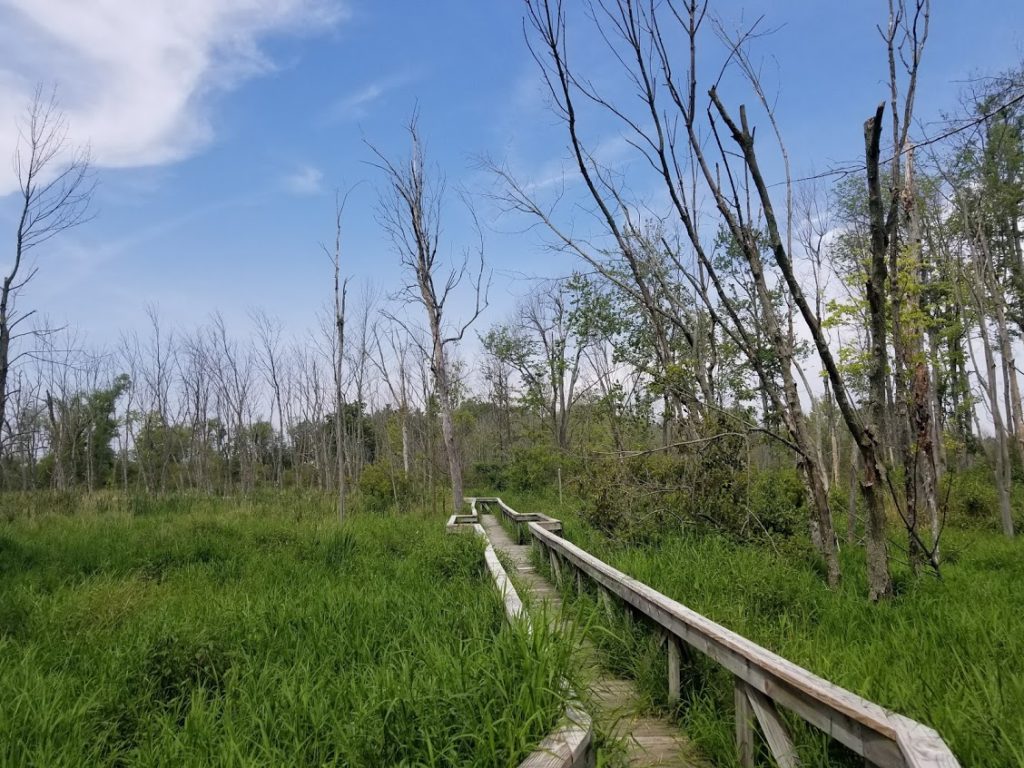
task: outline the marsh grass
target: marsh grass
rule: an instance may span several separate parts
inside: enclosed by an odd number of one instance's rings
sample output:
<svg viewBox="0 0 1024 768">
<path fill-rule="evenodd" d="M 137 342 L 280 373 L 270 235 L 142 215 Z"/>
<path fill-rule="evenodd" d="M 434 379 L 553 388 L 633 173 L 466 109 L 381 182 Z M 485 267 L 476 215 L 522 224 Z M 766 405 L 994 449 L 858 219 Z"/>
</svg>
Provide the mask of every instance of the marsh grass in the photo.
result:
<svg viewBox="0 0 1024 768">
<path fill-rule="evenodd" d="M 0 761 L 5 765 L 231 765 L 472 766 L 515 765 L 551 730 L 564 708 L 569 646 L 543 627 L 533 633 L 508 625 L 482 562 L 482 543 L 469 536 L 445 536 L 442 521 L 428 516 L 383 517 L 357 516 L 340 527 L 333 518 L 331 500 L 266 494 L 250 498 L 174 497 L 160 501 L 125 498 L 64 499 L 55 514 L 39 505 L 12 511 L 12 497 L 0 497 Z"/>
<path fill-rule="evenodd" d="M 571 660 L 572 666 L 568 678 L 572 681 L 571 686 L 582 709 L 592 716 L 591 726 L 594 743 L 596 768 L 628 768 L 629 762 L 624 735 L 614 733 L 616 723 L 600 716 L 600 709 L 590 692 L 598 672 L 595 665 L 594 648 L 587 642 L 593 628 L 589 625 L 592 620 L 573 608 L 553 614 L 548 605 L 536 600 L 516 569 L 512 559 L 501 550 L 496 550 L 496 554 L 530 615 L 534 625 L 557 629 L 561 642 L 572 649 Z M 501 524 L 515 541 L 526 526 L 515 526 L 498 515 Z M 532 564 L 550 579 L 550 574 L 540 565 L 538 552 L 535 548 L 531 554 Z"/>
<path fill-rule="evenodd" d="M 1024 552 L 1024 544 L 987 531 L 948 529 L 944 541 L 946 560 L 941 581 L 931 576 L 912 577 L 905 569 L 896 568 L 897 597 L 882 605 L 867 602 L 864 562 L 855 548 L 842 551 L 845 583 L 835 592 L 825 588 L 815 556 L 798 539 L 779 543 L 776 549 L 754 543 L 742 544 L 721 536 L 669 536 L 654 544 L 636 545 L 608 540 L 566 509 L 559 514 L 551 500 L 508 496 L 513 507 L 544 509 L 564 520 L 566 537 L 623 571 L 735 631 L 830 680 L 884 706 L 925 723 L 939 731 L 966 768 L 1024 766 Z M 649 627 L 617 608 L 610 616 L 593 594 L 578 598 L 565 591 L 609 668 L 638 681 L 656 707 L 666 709 L 666 656 Z M 687 734 L 716 765 L 734 765 L 731 677 L 703 655 L 692 653 L 684 668 L 684 699 L 674 710 Z M 804 765 L 857 765 L 846 751 L 800 723 L 792 721 Z"/>
</svg>

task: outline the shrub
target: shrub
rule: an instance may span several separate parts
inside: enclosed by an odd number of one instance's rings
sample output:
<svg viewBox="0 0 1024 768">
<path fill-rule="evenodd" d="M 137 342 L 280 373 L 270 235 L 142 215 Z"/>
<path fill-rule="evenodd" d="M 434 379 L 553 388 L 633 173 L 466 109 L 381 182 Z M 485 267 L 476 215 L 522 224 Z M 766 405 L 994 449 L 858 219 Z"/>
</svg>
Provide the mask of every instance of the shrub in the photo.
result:
<svg viewBox="0 0 1024 768">
<path fill-rule="evenodd" d="M 496 462 L 475 462 L 471 468 L 468 485 L 485 489 L 495 492 L 503 491 L 506 487 L 506 475 L 505 466 Z"/>
<path fill-rule="evenodd" d="M 624 459 L 592 460 L 582 469 L 574 486 L 586 503 L 583 515 L 588 522 L 606 533 L 633 540 L 651 540 L 668 531 L 695 528 L 737 533 L 747 530 L 747 478 L 746 455 L 740 439 L 724 438 L 706 443 L 698 453 L 658 453 Z"/>
<path fill-rule="evenodd" d="M 503 485 L 514 490 L 541 490 L 557 483 L 557 473 L 561 458 L 557 452 L 544 445 L 535 445 L 527 448 L 516 449 L 511 460 L 504 473 Z"/>
<path fill-rule="evenodd" d="M 410 484 L 404 473 L 391 471 L 381 463 L 374 463 L 366 466 L 361 473 L 358 484 L 361 507 L 367 511 L 380 513 L 386 511 L 392 507 L 409 501 L 410 495 Z"/>
<path fill-rule="evenodd" d="M 748 497 L 748 508 L 752 516 L 769 532 L 791 535 L 798 531 L 801 523 L 807 518 L 806 489 L 798 471 L 794 468 L 762 470 L 755 474 L 751 482 Z"/>
<path fill-rule="evenodd" d="M 995 525 L 998 514 L 998 493 L 995 487 L 991 468 L 986 463 L 981 463 L 962 471 L 948 473 L 943 479 L 940 500 L 948 498 L 948 514 L 952 520 L 963 524 L 974 525 L 983 522 Z"/>
</svg>

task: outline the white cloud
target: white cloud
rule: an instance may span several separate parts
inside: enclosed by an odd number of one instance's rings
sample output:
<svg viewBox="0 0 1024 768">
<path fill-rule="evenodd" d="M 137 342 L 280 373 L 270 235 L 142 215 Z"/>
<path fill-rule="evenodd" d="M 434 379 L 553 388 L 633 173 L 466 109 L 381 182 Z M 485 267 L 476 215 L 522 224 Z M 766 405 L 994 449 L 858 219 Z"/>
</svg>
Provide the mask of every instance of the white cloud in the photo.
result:
<svg viewBox="0 0 1024 768">
<path fill-rule="evenodd" d="M 523 174 L 520 180 L 526 192 L 537 193 L 557 188 L 562 190 L 580 182 L 578 167 L 575 158 L 566 150 L 567 154 L 546 160 Z M 603 170 L 621 173 L 623 167 L 628 161 L 633 148 L 625 137 L 619 134 L 612 134 L 596 142 L 590 153 L 591 158 L 601 166 Z"/>
<path fill-rule="evenodd" d="M 284 178 L 284 186 L 292 194 L 304 196 L 319 194 L 323 188 L 323 173 L 316 167 L 309 165 L 303 165 Z"/>
<path fill-rule="evenodd" d="M 369 107 L 389 93 L 411 83 L 414 79 L 412 75 L 405 73 L 400 73 L 371 82 L 335 102 L 328 110 L 327 119 L 331 121 L 337 121 L 361 119 L 369 113 Z"/>
<path fill-rule="evenodd" d="M 239 82 L 273 67 L 259 47 L 263 38 L 271 33 L 312 31 L 334 25 L 347 15 L 341 0 L 0 0 L 0 48 L 4 53 L 0 75 L 0 160 L 12 156 L 17 138 L 16 116 L 22 115 L 37 82 L 56 82 L 75 142 L 91 144 L 96 167 L 134 167 L 169 163 L 192 154 L 213 138 L 213 129 L 203 108 L 210 94 L 236 86 Z M 0 166 L 0 195 L 11 192 L 15 179 Z"/>
</svg>

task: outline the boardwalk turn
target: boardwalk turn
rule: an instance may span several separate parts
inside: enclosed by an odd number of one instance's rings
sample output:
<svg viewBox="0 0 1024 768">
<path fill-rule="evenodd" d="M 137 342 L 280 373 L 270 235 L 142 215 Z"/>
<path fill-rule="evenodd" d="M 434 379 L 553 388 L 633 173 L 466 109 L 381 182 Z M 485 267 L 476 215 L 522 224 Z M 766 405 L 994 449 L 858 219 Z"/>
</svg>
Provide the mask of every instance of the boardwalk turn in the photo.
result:
<svg viewBox="0 0 1024 768">
<path fill-rule="evenodd" d="M 701 764 L 693 756 L 693 750 L 676 725 L 668 720 L 643 713 L 643 698 L 632 681 L 615 677 L 598 666 L 592 647 L 586 646 L 582 650 L 587 668 L 589 687 L 587 701 L 594 710 L 592 714 L 605 730 L 624 743 L 628 765 L 640 768 L 649 766 L 695 768 Z M 557 588 L 535 571 L 530 558 L 530 545 L 517 545 L 494 515 L 482 514 L 480 520 L 493 547 L 511 561 L 513 568 L 512 575 L 522 588 L 524 598 L 536 609 L 546 605 L 547 615 L 558 617 L 561 612 L 561 600 Z"/>
</svg>

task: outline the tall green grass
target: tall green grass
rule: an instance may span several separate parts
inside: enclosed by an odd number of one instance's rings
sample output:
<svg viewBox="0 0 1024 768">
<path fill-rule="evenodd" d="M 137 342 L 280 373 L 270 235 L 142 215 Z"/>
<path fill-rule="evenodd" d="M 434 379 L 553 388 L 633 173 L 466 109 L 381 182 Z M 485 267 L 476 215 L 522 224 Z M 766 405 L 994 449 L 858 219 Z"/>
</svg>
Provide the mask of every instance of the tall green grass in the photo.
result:
<svg viewBox="0 0 1024 768">
<path fill-rule="evenodd" d="M 340 527 L 331 515 L 331 500 L 268 495 L 246 499 L 172 498 L 164 501 L 121 499 L 66 500 L 65 514 L 11 510 L 15 497 L 0 497 L 0 718 L 0 764 L 73 766 L 200 765 L 492 766 L 516 764 L 552 729 L 564 707 L 568 647 L 541 626 L 532 634 L 508 625 L 482 562 L 482 543 L 469 536 L 445 536 L 441 520 L 418 516 L 391 518 L 357 516 Z"/>
<path fill-rule="evenodd" d="M 826 588 L 812 552 L 798 540 L 780 541 L 774 548 L 765 544 L 741 544 L 721 536 L 670 536 L 653 545 L 638 546 L 610 541 L 547 498 L 508 495 L 506 501 L 522 511 L 545 511 L 564 520 L 566 537 L 609 563 L 705 615 L 826 678 L 884 706 L 936 728 L 967 768 L 1004 768 L 1024 765 L 1024 544 L 987 531 L 947 529 L 944 540 L 945 563 L 940 580 L 930 576 L 911 577 L 906 569 L 896 568 L 897 597 L 879 606 L 868 603 L 864 562 L 859 550 L 843 548 L 844 582 L 835 592 Z M 617 612 L 609 616 L 593 598 L 575 602 L 611 667 L 638 680 L 655 706 L 666 707 L 664 651 L 647 628 Z M 686 671 L 686 698 L 676 711 L 687 733 L 716 764 L 733 765 L 731 677 L 695 653 Z M 804 765 L 855 764 L 811 729 L 798 729 Z"/>
</svg>

